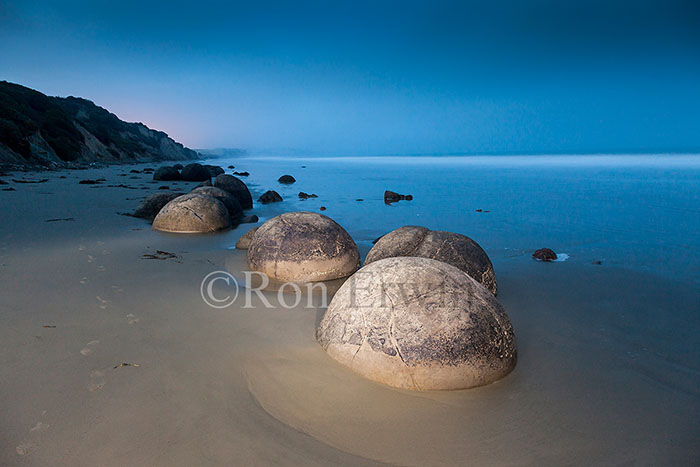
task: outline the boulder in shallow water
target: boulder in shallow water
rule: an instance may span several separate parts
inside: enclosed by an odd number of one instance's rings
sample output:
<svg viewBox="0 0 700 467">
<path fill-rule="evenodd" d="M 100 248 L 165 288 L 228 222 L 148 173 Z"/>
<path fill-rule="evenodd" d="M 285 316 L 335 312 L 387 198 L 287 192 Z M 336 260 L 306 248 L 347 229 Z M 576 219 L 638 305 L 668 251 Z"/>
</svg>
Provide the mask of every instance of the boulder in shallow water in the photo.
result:
<svg viewBox="0 0 700 467">
<path fill-rule="evenodd" d="M 240 223 L 242 224 L 249 223 L 257 223 L 259 220 L 258 216 L 253 214 L 254 215 L 249 215 L 242 218 Z"/>
<path fill-rule="evenodd" d="M 185 233 L 203 233 L 214 232 L 231 227 L 231 220 L 226 206 L 216 198 L 194 193 L 175 198 L 164 206 L 155 218 L 153 224 L 153 229 L 166 232 Z"/>
<path fill-rule="evenodd" d="M 174 167 L 168 166 L 164 166 L 159 168 L 154 172 L 153 176 L 153 180 L 166 181 L 173 181 L 180 180 L 180 172 Z"/>
<path fill-rule="evenodd" d="M 221 174 L 216 177 L 214 181 L 214 186 L 229 192 L 240 202 L 242 209 L 251 209 L 253 205 L 252 197 L 249 190 L 243 181 L 231 175 L 225 174 Z"/>
<path fill-rule="evenodd" d="M 405 195 L 399 194 L 395 192 L 386 190 L 384 194 L 384 200 L 386 204 L 388 204 L 402 200 L 409 200 L 409 201 L 413 199 L 412 195 Z"/>
<path fill-rule="evenodd" d="M 183 167 L 180 175 L 182 180 L 189 181 L 202 181 L 209 180 L 211 177 L 210 171 L 203 166 L 197 163 L 192 163 Z"/>
<path fill-rule="evenodd" d="M 301 199 L 317 198 L 318 196 L 315 194 L 310 194 L 303 192 L 299 192 L 298 197 Z"/>
<path fill-rule="evenodd" d="M 517 354 L 514 332 L 509 318 L 492 293 L 464 272 L 446 263 L 426 258 L 399 257 L 380 260 L 362 268 L 347 280 L 334 296 L 317 329 L 317 340 L 331 357 L 366 378 L 395 387 L 414 390 L 441 390 L 464 389 L 489 384 L 507 375 L 516 366 Z"/>
<path fill-rule="evenodd" d="M 266 204 L 283 201 L 283 198 L 276 191 L 270 190 L 266 192 L 259 198 L 260 203 Z"/>
<path fill-rule="evenodd" d="M 272 278 L 282 281 L 306 282 L 323 281 L 347 277 L 358 269 L 360 261 L 359 253 L 356 245 L 348 233 L 336 222 L 324 215 L 303 211 L 282 214 L 264 223 L 255 234 L 248 251 L 248 265 L 253 270 L 263 272 Z"/>
<path fill-rule="evenodd" d="M 259 228 L 260 227 L 254 227 L 241 237 L 237 242 L 235 246 L 238 249 L 248 249 L 253 237 Z"/>
<path fill-rule="evenodd" d="M 468 237 L 457 233 L 441 231 L 432 231 L 426 228 L 417 226 L 404 226 L 385 235 L 376 240 L 365 260 L 366 265 L 385 258 L 394 257 L 422 257 L 429 258 L 447 263 L 464 271 L 483 285 L 495 295 L 497 294 L 497 284 L 493 266 L 487 254 L 475 241 Z"/>
<path fill-rule="evenodd" d="M 243 211 L 237 199 L 227 191 L 211 186 L 202 186 L 194 189 L 190 192 L 214 197 L 223 203 L 229 212 L 231 220 L 232 226 L 237 226 L 243 216 Z"/>
<path fill-rule="evenodd" d="M 181 195 L 176 193 L 156 193 L 151 195 L 142 201 L 132 215 L 139 218 L 147 219 L 152 222 L 161 209 L 169 202 Z"/>
<path fill-rule="evenodd" d="M 548 248 L 542 248 L 535 251 L 532 255 L 533 258 L 540 261 L 547 262 L 554 261 L 558 258 L 556 253 L 552 250 Z"/>
<path fill-rule="evenodd" d="M 296 182 L 295 178 L 293 176 L 289 175 L 282 175 L 278 180 L 279 183 L 288 184 L 292 184 Z"/>
<path fill-rule="evenodd" d="M 215 177 L 225 172 L 224 169 L 219 166 L 207 165 L 202 166 L 207 169 L 209 172 L 211 177 Z"/>
</svg>

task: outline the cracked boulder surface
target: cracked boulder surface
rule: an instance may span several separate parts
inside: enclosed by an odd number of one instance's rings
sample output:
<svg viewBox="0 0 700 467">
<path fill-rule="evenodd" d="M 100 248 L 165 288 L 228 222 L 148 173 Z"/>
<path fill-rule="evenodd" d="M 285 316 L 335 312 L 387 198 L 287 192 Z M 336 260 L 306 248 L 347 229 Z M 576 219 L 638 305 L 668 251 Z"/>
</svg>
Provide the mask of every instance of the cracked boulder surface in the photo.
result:
<svg viewBox="0 0 700 467">
<path fill-rule="evenodd" d="M 243 209 L 251 209 L 253 206 L 252 196 L 249 190 L 243 181 L 231 175 L 225 174 L 219 174 L 214 180 L 214 186 L 230 193 L 237 199 Z"/>
<path fill-rule="evenodd" d="M 404 226 L 385 235 L 379 239 L 367 255 L 364 265 L 368 265 L 378 260 L 393 257 L 423 257 L 445 262 L 462 270 L 482 284 L 496 296 L 498 288 L 493 266 L 487 254 L 475 241 L 468 237 L 457 233 L 441 231 L 432 231 L 426 228 L 417 226 Z"/>
<path fill-rule="evenodd" d="M 213 197 L 195 193 L 180 196 L 167 203 L 160 211 L 153 221 L 153 229 L 166 232 L 183 233 L 206 233 L 219 231 L 231 227 L 231 220 L 228 210 L 222 202 Z"/>
<path fill-rule="evenodd" d="M 161 193 L 156 193 L 151 195 L 142 201 L 132 215 L 139 218 L 147 219 L 152 222 L 163 207 L 172 200 L 183 195 L 178 193 L 163 192 Z"/>
<path fill-rule="evenodd" d="M 230 193 L 222 189 L 210 186 L 203 186 L 193 189 L 190 193 L 214 197 L 223 203 L 228 210 L 231 221 L 232 227 L 234 227 L 238 225 L 243 216 L 243 210 L 237 199 Z"/>
<path fill-rule="evenodd" d="M 328 217 L 317 213 L 301 211 L 282 214 L 273 218 L 261 225 L 251 240 L 248 250 L 248 265 L 253 270 L 263 272 L 269 277 L 280 281 L 307 282 L 325 281 L 347 277 L 359 268 L 360 258 L 357 246 L 348 233 L 337 223 Z"/>
<path fill-rule="evenodd" d="M 512 325 L 505 311 L 491 292 L 463 271 L 446 263 L 426 258 L 412 257 L 395 257 L 380 260 L 365 266 L 348 279 L 334 296 L 317 329 L 317 341 L 332 358 L 368 379 L 399 388 L 414 390 L 454 390 L 486 385 L 502 378 L 512 371 L 517 361 L 516 343 Z"/>
</svg>

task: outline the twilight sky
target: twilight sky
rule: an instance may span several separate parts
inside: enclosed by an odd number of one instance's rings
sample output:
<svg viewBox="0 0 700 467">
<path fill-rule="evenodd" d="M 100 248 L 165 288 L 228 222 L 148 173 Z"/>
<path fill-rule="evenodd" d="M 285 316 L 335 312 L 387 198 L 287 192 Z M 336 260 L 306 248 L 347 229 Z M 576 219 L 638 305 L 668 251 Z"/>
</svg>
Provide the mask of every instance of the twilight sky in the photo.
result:
<svg viewBox="0 0 700 467">
<path fill-rule="evenodd" d="M 86 97 L 128 121 L 141 121 L 194 148 L 239 147 L 262 150 L 290 148 L 320 154 L 470 153 L 511 152 L 575 152 L 700 150 L 700 3 L 696 0 L 581 1 L 545 0 L 341 2 L 315 1 L 184 2 L 0 0 L 0 78 L 32 87 L 50 95 Z"/>
</svg>

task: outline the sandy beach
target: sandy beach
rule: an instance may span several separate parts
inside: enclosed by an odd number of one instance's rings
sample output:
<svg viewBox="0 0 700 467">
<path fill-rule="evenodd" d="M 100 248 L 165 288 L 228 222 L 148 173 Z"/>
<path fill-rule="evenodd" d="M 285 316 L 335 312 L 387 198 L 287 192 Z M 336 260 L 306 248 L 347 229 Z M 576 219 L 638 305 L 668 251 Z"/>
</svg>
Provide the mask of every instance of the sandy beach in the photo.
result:
<svg viewBox="0 0 700 467">
<path fill-rule="evenodd" d="M 139 200 L 165 184 L 187 191 L 197 183 L 152 181 L 150 175 L 128 173 L 139 165 L 72 171 L 15 174 L 5 178 L 50 179 L 40 184 L 12 184 L 16 191 L 0 192 L 0 275 L 1 279 L 0 382 L 0 464 L 9 466 L 146 465 L 368 465 L 386 463 L 405 465 L 554 465 L 585 464 L 692 465 L 700 455 L 700 400 L 697 351 L 697 320 L 688 323 L 689 310 L 698 310 L 700 294 L 693 283 L 671 281 L 647 273 L 572 261 L 544 266 L 524 256 L 494 256 L 500 300 L 512 320 L 518 339 L 519 361 L 514 373 L 489 386 L 465 391 L 415 392 L 394 389 L 363 379 L 329 358 L 315 340 L 315 329 L 324 311 L 300 306 L 294 309 L 243 308 L 238 304 L 218 311 L 205 305 L 198 290 L 204 275 L 221 268 L 237 274 L 246 269 L 246 252 L 232 248 L 238 238 L 257 224 L 244 224 L 231 231 L 213 235 L 173 235 L 151 231 L 149 222 L 118 214 L 133 211 Z M 290 207 L 280 204 L 253 208 L 263 221 Z M 159 250 L 174 254 L 166 260 L 143 257 Z M 363 256 L 371 245 L 370 238 L 357 239 Z M 99 185 L 80 185 L 78 180 L 105 178 Z M 250 182 L 254 200 L 265 188 Z M 671 305 L 678 313 L 657 314 Z"/>
</svg>

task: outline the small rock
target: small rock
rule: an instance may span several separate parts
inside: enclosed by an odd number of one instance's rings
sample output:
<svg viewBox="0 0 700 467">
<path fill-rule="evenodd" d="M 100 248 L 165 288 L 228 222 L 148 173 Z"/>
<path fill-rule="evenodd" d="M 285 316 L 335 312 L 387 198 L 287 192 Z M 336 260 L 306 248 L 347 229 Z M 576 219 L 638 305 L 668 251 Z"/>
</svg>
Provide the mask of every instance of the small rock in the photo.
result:
<svg viewBox="0 0 700 467">
<path fill-rule="evenodd" d="M 79 184 L 99 184 L 100 182 L 96 180 L 88 179 L 84 179 L 86 180 L 81 180 L 80 179 Z"/>
<path fill-rule="evenodd" d="M 238 249 L 248 249 L 253 237 L 259 228 L 260 227 L 254 227 L 241 237 L 237 242 L 235 246 Z"/>
<path fill-rule="evenodd" d="M 320 209 L 320 211 L 326 211 L 327 208 L 325 206 L 321 206 Z"/>
<path fill-rule="evenodd" d="M 236 167 L 232 165 L 229 165 L 228 167 L 229 169 L 233 169 Z"/>
<path fill-rule="evenodd" d="M 260 203 L 266 204 L 275 202 L 279 202 L 283 201 L 282 197 L 276 192 L 272 190 L 270 190 L 266 192 L 259 198 Z"/>
<path fill-rule="evenodd" d="M 384 194 L 384 200 L 386 204 L 399 201 L 402 200 L 409 200 L 409 201 L 413 199 L 412 195 L 402 195 L 392 191 L 391 191 L 386 190 Z"/>
<path fill-rule="evenodd" d="M 233 172 L 234 175 L 241 176 L 249 176 L 250 174 L 249 172 L 245 171 L 243 172 Z"/>
<path fill-rule="evenodd" d="M 600 260 L 596 260 L 591 264 L 597 265 L 601 265 L 604 263 Z"/>
<path fill-rule="evenodd" d="M 319 197 L 315 194 L 308 194 L 304 192 L 299 192 L 298 197 L 301 199 L 316 198 Z"/>
<path fill-rule="evenodd" d="M 169 186 L 160 186 L 159 185 L 158 190 L 169 190 Z"/>
<path fill-rule="evenodd" d="M 548 248 L 542 248 L 535 251 L 532 255 L 533 258 L 540 261 L 547 262 L 553 261 L 557 259 L 556 253 L 552 250 Z"/>
<path fill-rule="evenodd" d="M 278 180 L 279 183 L 288 184 L 292 184 L 296 182 L 295 178 L 293 176 L 289 175 L 282 175 Z"/>
</svg>

